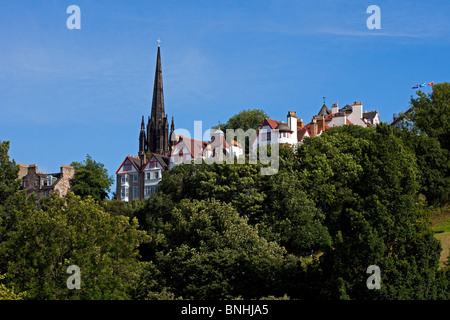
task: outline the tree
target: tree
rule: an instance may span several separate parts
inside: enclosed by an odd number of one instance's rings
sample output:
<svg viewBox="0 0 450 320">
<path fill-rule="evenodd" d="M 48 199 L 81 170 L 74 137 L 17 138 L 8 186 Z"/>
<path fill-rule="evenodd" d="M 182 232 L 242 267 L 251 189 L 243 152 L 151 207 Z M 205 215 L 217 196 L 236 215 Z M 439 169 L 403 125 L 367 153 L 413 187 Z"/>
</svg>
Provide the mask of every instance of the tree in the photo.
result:
<svg viewBox="0 0 450 320">
<path fill-rule="evenodd" d="M 438 270 L 441 247 L 439 243 L 434 237 L 423 208 L 418 192 L 420 185 L 419 172 L 414 152 L 403 144 L 402 140 L 394 134 L 394 128 L 382 123 L 376 128 L 363 128 L 351 125 L 330 129 L 319 137 L 305 140 L 298 150 L 298 162 L 296 169 L 300 176 L 301 185 L 307 194 L 325 214 L 325 225 L 328 229 L 332 238 L 332 245 L 325 249 L 320 261 L 323 279 L 326 284 L 321 291 L 322 296 L 337 299 L 434 299 L 438 296 L 435 292 L 440 280 Z M 371 265 L 378 265 L 382 271 L 382 283 L 381 290 L 368 290 L 366 286 L 366 268 Z"/>
<path fill-rule="evenodd" d="M 450 150 L 450 83 L 446 82 L 434 85 L 432 93 L 426 94 L 421 91 L 417 92 L 418 97 L 416 98 L 411 97 L 412 112 L 408 116 L 415 124 L 418 129 L 433 138 L 437 138 L 444 149 Z"/>
<path fill-rule="evenodd" d="M 283 296 L 289 285 L 284 281 L 284 277 L 289 274 L 292 268 L 301 268 L 300 260 L 292 255 L 287 255 L 285 250 L 274 242 L 270 242 L 259 235 L 257 229 L 247 223 L 248 219 L 240 216 L 232 206 L 216 200 L 193 200 L 185 199 L 180 202 L 170 213 L 154 220 L 154 228 L 150 229 L 155 249 L 152 267 L 145 282 L 153 284 L 149 293 L 144 293 L 144 297 L 152 295 L 156 292 L 172 292 L 175 296 L 187 299 L 230 299 L 239 297 L 250 298 L 258 298 L 269 295 Z"/>
<path fill-rule="evenodd" d="M 219 128 L 226 134 L 226 129 L 232 129 L 234 130 L 241 129 L 246 132 L 248 129 L 252 129 L 257 130 L 260 124 L 264 119 L 270 117 L 261 109 L 248 109 L 240 112 L 229 119 L 226 124 L 221 124 L 212 128 L 219 129 Z M 249 152 L 249 146 L 250 142 L 247 136 L 245 139 L 245 153 L 248 154 Z M 230 137 L 231 140 L 234 137 Z"/>
<path fill-rule="evenodd" d="M 8 288 L 4 285 L 5 284 L 0 283 L 0 301 L 3 300 L 22 300 L 26 297 L 26 293 L 24 292 L 16 293 L 14 289 Z M 0 275 L 0 280 L 3 280 L 6 276 L 7 275 Z"/>
<path fill-rule="evenodd" d="M 407 130 L 394 129 L 394 134 L 402 139 L 404 145 L 408 147 L 415 154 L 417 162 L 417 167 L 420 169 L 418 173 L 420 185 L 419 190 L 426 198 L 429 205 L 440 204 L 444 204 L 448 203 L 450 196 L 450 151 L 442 147 L 437 138 L 433 138 L 421 133 L 419 134 L 415 132 Z"/>
<path fill-rule="evenodd" d="M 113 177 L 108 175 L 107 170 L 102 163 L 94 161 L 91 156 L 88 154 L 83 162 L 72 162 L 71 166 L 73 166 L 75 171 L 71 189 L 75 194 L 80 196 L 83 198 L 90 196 L 96 201 L 100 201 L 108 198 L 108 193 L 110 192 L 110 188 L 114 181 Z"/>
<path fill-rule="evenodd" d="M 141 274 L 144 263 L 138 261 L 139 255 L 137 249 L 141 243 L 150 240 L 145 232 L 138 230 L 138 220 L 118 215 L 110 215 L 96 202 L 92 198 L 82 199 L 70 192 L 66 196 L 61 198 L 54 194 L 43 202 L 40 210 L 31 209 L 22 212 L 14 229 L 9 231 L 0 251 L 0 258 L 9 260 L 6 272 L 9 285 L 21 291 L 27 291 L 27 299 L 129 299 Z M 69 290 L 66 285 L 69 276 L 66 272 L 70 265 L 77 265 L 81 271 L 81 290 Z"/>
<path fill-rule="evenodd" d="M 34 193 L 31 197 L 27 198 L 26 191 L 20 191 L 21 181 L 18 177 L 19 169 L 14 160 L 11 161 L 8 154 L 9 148 L 9 141 L 0 141 L 0 274 L 6 273 L 6 267 L 8 264 L 8 257 L 2 254 L 5 249 L 3 244 L 7 237 L 8 232 L 15 228 L 22 211 L 33 210 L 36 206 L 36 199 Z"/>
<path fill-rule="evenodd" d="M 219 125 L 221 129 L 225 132 L 226 129 L 233 129 L 235 130 L 240 128 L 244 130 L 244 131 L 248 129 L 253 129 L 257 130 L 260 124 L 264 119 L 270 117 L 261 109 L 246 109 L 235 115 L 228 120 L 226 124 Z"/>
</svg>

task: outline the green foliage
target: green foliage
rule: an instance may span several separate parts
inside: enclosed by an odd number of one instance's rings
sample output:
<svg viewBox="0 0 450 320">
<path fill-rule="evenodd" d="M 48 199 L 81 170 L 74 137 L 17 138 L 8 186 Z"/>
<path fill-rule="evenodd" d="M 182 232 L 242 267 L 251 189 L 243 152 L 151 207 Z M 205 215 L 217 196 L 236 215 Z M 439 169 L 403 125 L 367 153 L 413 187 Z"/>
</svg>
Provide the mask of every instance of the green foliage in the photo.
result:
<svg viewBox="0 0 450 320">
<path fill-rule="evenodd" d="M 240 112 L 229 119 L 226 124 L 220 124 L 217 126 L 213 127 L 213 129 L 221 129 L 226 137 L 226 130 L 230 129 L 234 130 L 241 129 L 244 131 L 251 129 L 257 130 L 260 124 L 264 119 L 270 117 L 261 109 L 248 109 Z M 249 153 L 250 142 L 248 137 L 245 137 L 245 154 Z M 228 137 L 228 139 L 232 139 L 235 137 Z"/>
<path fill-rule="evenodd" d="M 438 139 L 444 149 L 450 150 L 450 83 L 447 82 L 434 85 L 432 93 L 426 94 L 421 91 L 417 91 L 418 98 L 411 97 L 412 111 L 409 117 L 415 124 L 418 129 L 430 137 Z"/>
<path fill-rule="evenodd" d="M 287 255 L 284 249 L 274 242 L 269 242 L 260 236 L 256 228 L 249 225 L 246 217 L 241 217 L 231 205 L 222 203 L 216 200 L 186 200 L 181 201 L 169 214 L 155 222 L 157 227 L 152 230 L 152 237 L 156 251 L 153 261 L 158 272 L 154 272 L 153 279 L 157 278 L 160 282 L 159 287 L 152 290 L 161 291 L 168 290 L 177 296 L 187 299 L 229 299 L 239 296 L 247 298 L 257 298 L 269 295 L 283 296 L 282 290 L 284 282 L 282 276 L 291 265 L 299 263 L 298 259 L 291 255 Z"/>
<path fill-rule="evenodd" d="M 0 297 L 42 299 L 274 299 L 404 299 L 450 299 L 450 270 L 448 266 L 439 269 L 441 246 L 434 236 L 429 219 L 430 206 L 448 205 L 449 185 L 449 150 L 444 148 L 447 131 L 425 129 L 436 122 L 423 121 L 425 109 L 435 121 L 446 122 L 442 114 L 447 108 L 446 84 L 433 89 L 433 95 L 417 99 L 416 118 L 421 133 L 400 130 L 385 124 L 367 128 L 352 125 L 332 128 L 316 138 L 306 138 L 296 150 L 280 147 L 279 172 L 274 175 L 261 175 L 261 164 L 213 164 L 179 165 L 164 174 L 157 193 L 148 200 L 125 203 L 117 200 L 104 200 L 111 181 L 103 167 L 88 156 L 83 164 L 73 163 L 78 173 L 73 190 L 82 197 L 70 193 L 61 199 L 55 195 L 42 202 L 42 208 L 37 212 L 33 200 L 20 191 L 16 164 L 8 158 L 9 143 L 0 143 L 0 274 L 6 275 L 0 288 Z M 68 290 L 66 269 L 73 263 L 81 268 L 81 290 Z M 381 290 L 368 290 L 366 269 L 372 264 L 381 268 Z M 255 113 L 247 110 L 226 125 L 245 129 L 257 124 Z M 441 111 L 434 114 L 429 104 Z M 16 291 L 28 293 L 24 297 Z"/>
<path fill-rule="evenodd" d="M 241 129 L 245 130 L 249 129 L 253 129 L 257 130 L 260 124 L 264 119 L 270 117 L 261 109 L 248 109 L 240 112 L 229 119 L 226 124 L 222 124 L 214 128 L 219 128 L 224 132 L 228 129 L 232 129 L 236 130 L 240 128 Z"/>
<path fill-rule="evenodd" d="M 427 200 L 430 205 L 437 204 L 443 204 L 448 203 L 450 195 L 450 151 L 441 147 L 438 139 L 427 136 L 423 133 L 419 134 L 406 130 L 400 130 L 394 129 L 394 134 L 401 138 L 405 146 L 409 148 L 415 154 L 418 168 L 420 168 L 418 175 L 420 185 L 419 192 L 425 195 Z"/>
<path fill-rule="evenodd" d="M 0 283 L 0 301 L 3 300 L 23 300 L 26 296 L 26 292 L 24 292 L 16 293 L 14 289 L 7 288 L 3 283 Z M 5 275 L 0 275 L 0 281 L 4 279 L 7 276 Z"/>
<path fill-rule="evenodd" d="M 91 198 L 83 199 L 70 192 L 66 197 L 60 198 L 55 194 L 42 204 L 40 211 L 30 210 L 21 212 L 16 227 L 9 231 L 7 239 L 2 244 L 1 258 L 8 259 L 7 272 L 9 283 L 20 290 L 27 292 L 27 297 L 33 299 L 128 299 L 144 266 L 139 262 L 137 247 L 148 238 L 144 232 L 138 230 L 137 220 L 118 215 L 111 215 Z M 81 290 L 69 290 L 66 286 L 66 281 L 69 276 L 66 272 L 69 265 L 78 265 L 81 270 Z"/>
<path fill-rule="evenodd" d="M 309 139 L 298 149 L 298 171 L 301 172 L 304 189 L 326 216 L 326 225 L 332 237 L 332 245 L 324 251 L 321 261 L 321 267 L 328 285 L 323 288 L 322 294 L 334 298 L 365 299 L 383 298 L 396 299 L 433 298 L 432 289 L 436 284 L 440 250 L 440 245 L 434 237 L 419 200 L 418 193 L 420 186 L 419 170 L 414 153 L 394 133 L 394 128 L 382 123 L 376 129 L 347 126 L 331 129 L 317 139 Z M 382 271 L 382 290 L 367 290 L 365 283 L 367 276 L 365 269 L 371 265 L 378 265 Z"/>
<path fill-rule="evenodd" d="M 114 181 L 113 176 L 108 176 L 108 172 L 102 163 L 94 161 L 91 156 L 87 155 L 85 160 L 82 162 L 72 162 L 71 166 L 73 166 L 75 171 L 74 177 L 72 183 L 71 191 L 83 198 L 90 196 L 96 201 L 100 201 L 106 199 L 110 190 L 110 188 Z"/>
</svg>

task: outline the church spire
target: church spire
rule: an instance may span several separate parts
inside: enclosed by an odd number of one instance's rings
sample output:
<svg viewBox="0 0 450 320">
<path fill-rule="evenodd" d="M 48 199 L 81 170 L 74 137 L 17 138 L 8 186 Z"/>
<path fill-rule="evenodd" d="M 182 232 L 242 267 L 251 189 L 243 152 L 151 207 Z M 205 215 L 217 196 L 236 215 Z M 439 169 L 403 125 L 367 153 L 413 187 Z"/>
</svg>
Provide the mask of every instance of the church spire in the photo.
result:
<svg viewBox="0 0 450 320">
<path fill-rule="evenodd" d="M 144 116 L 142 116 L 141 128 L 139 138 L 139 154 L 138 152 L 139 157 L 141 160 L 141 166 L 145 161 L 145 146 L 146 142 L 145 129 Z"/>
<path fill-rule="evenodd" d="M 156 122 L 163 119 L 165 114 L 164 105 L 163 84 L 162 75 L 161 58 L 160 51 L 160 47 L 158 44 L 156 67 L 154 83 L 153 96 L 151 114 L 151 118 Z"/>
</svg>

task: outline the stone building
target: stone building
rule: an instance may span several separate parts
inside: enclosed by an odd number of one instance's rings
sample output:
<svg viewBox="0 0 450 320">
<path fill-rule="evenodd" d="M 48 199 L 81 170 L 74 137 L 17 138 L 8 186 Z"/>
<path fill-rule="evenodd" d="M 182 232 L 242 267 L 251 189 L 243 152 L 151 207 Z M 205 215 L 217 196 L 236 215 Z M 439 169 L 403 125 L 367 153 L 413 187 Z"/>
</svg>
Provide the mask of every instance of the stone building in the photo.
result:
<svg viewBox="0 0 450 320">
<path fill-rule="evenodd" d="M 142 117 L 141 128 L 139 136 L 139 156 L 145 163 L 146 161 L 145 157 L 148 152 L 164 155 L 162 156 L 169 156 L 173 144 L 170 137 L 174 131 L 174 121 L 172 116 L 169 136 L 169 129 L 168 118 L 165 112 L 163 88 L 162 71 L 160 51 L 160 46 L 158 46 L 156 67 L 154 83 L 152 105 L 151 110 L 151 114 L 148 118 L 147 128 L 145 129 L 144 115 Z"/>
<path fill-rule="evenodd" d="M 128 155 L 116 173 L 116 198 L 127 202 L 137 198 L 142 199 L 148 199 L 152 192 L 156 191 L 157 187 L 162 176 L 162 172 L 168 168 L 170 155 L 175 141 L 170 138 L 175 129 L 173 116 L 171 120 L 170 133 L 169 128 L 168 117 L 165 113 L 160 46 L 158 45 L 151 111 L 146 128 L 144 116 L 142 116 L 139 137 L 139 145 L 138 158 Z"/>
<path fill-rule="evenodd" d="M 362 127 L 375 126 L 380 123 L 380 119 L 378 111 L 363 111 L 363 106 L 360 101 L 356 101 L 351 105 L 346 105 L 340 109 L 337 103 L 332 104 L 331 110 L 324 104 L 317 115 L 313 116 L 312 121 L 304 125 L 303 118 L 297 118 L 296 112 L 292 111 L 288 112 L 286 123 L 279 121 L 266 118 L 260 125 L 258 129 L 256 138 L 251 143 L 251 151 L 256 154 L 257 147 L 275 143 L 291 145 L 295 145 L 302 142 L 305 137 L 315 137 L 319 136 L 325 131 L 332 127 L 348 125 L 357 125 Z"/>
<path fill-rule="evenodd" d="M 56 192 L 60 196 L 65 196 L 70 188 L 71 186 L 71 181 L 74 176 L 74 168 L 70 166 L 62 165 L 59 173 L 49 173 L 39 172 L 36 164 L 26 165 L 22 164 L 18 164 L 20 168 L 19 173 L 19 177 L 22 181 L 21 190 L 27 190 L 27 194 L 35 193 L 38 200 L 39 200 L 45 197 L 49 197 L 52 192 Z"/>
<path fill-rule="evenodd" d="M 162 178 L 163 172 L 169 168 L 169 157 L 153 153 L 145 164 L 141 164 L 140 158 L 128 155 L 116 173 L 117 177 L 116 194 L 117 199 L 127 202 L 137 199 L 146 199 L 150 198 L 151 194 L 156 191 Z"/>
</svg>

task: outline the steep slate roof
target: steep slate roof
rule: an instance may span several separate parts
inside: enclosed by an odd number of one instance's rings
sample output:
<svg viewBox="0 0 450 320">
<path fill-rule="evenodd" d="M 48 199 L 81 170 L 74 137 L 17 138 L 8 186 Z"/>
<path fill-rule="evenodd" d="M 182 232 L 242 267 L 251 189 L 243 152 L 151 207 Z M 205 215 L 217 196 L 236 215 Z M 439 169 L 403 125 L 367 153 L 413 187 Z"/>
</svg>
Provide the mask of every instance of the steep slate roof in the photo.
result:
<svg viewBox="0 0 450 320">
<path fill-rule="evenodd" d="M 352 112 L 353 110 L 352 106 L 351 106 L 348 104 L 347 103 L 344 107 L 339 110 L 339 112 Z"/>
<path fill-rule="evenodd" d="M 163 155 L 162 155 L 154 153 L 153 153 L 151 158 L 149 160 L 153 157 L 155 157 L 157 160 L 163 167 L 165 170 L 168 166 L 169 164 L 169 160 L 171 158 Z"/>
<path fill-rule="evenodd" d="M 137 157 L 129 156 L 127 157 L 137 169 L 139 171 L 141 170 L 140 163 L 141 165 L 140 159 Z"/>
<path fill-rule="evenodd" d="M 328 115 L 331 113 L 331 109 L 330 111 L 324 103 L 320 110 L 318 114 L 318 115 L 322 115 L 326 117 Z"/>
<path fill-rule="evenodd" d="M 363 114 L 363 118 L 370 119 L 374 119 L 376 116 L 378 112 L 376 111 L 370 111 L 368 112 L 364 112 Z"/>
</svg>

